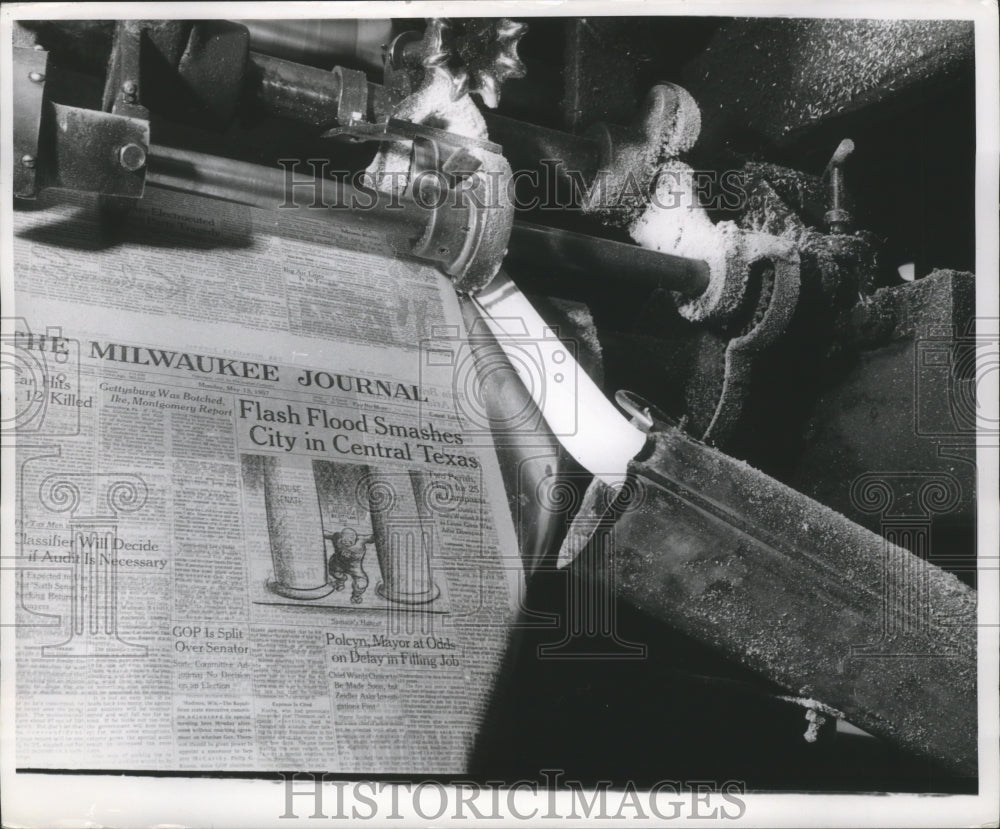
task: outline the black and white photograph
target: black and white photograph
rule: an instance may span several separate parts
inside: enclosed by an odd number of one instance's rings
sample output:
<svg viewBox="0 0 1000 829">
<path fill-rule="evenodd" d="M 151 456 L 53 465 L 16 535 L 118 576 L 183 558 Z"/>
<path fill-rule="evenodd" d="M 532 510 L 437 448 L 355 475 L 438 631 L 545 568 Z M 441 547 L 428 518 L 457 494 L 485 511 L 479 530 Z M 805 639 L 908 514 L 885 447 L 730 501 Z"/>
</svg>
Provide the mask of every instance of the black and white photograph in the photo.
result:
<svg viewBox="0 0 1000 829">
<path fill-rule="evenodd" d="M 1000 826 L 1000 231 L 1000 30 L 997 1 L 769 2 L 415 1 L 411 2 L 5 3 L 0 11 L 0 282 L 2 286 L 2 544 L 0 582 L 0 826 L 18 827 L 470 826 Z"/>
</svg>

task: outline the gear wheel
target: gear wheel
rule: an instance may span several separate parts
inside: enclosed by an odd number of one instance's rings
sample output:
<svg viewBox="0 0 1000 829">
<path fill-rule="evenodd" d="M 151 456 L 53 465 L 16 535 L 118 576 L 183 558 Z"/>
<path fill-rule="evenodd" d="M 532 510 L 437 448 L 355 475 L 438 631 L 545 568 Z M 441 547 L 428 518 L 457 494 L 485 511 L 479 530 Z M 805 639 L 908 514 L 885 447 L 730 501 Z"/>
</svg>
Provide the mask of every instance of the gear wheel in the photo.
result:
<svg viewBox="0 0 1000 829">
<path fill-rule="evenodd" d="M 508 79 L 525 77 L 526 68 L 517 53 L 518 42 L 527 29 L 525 25 L 507 18 L 495 19 L 464 19 L 430 18 L 424 34 L 423 65 L 428 68 L 437 67 L 446 70 L 452 77 L 455 85 L 454 98 L 466 93 L 478 95 L 486 106 L 492 109 L 498 106 L 501 86 Z"/>
</svg>

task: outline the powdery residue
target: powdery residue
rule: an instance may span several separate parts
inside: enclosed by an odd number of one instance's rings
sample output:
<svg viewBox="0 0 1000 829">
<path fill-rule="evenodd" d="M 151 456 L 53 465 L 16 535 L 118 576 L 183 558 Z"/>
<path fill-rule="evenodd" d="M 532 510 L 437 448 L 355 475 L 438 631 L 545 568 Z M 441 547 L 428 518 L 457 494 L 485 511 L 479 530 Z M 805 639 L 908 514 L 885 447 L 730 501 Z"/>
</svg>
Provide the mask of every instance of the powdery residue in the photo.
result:
<svg viewBox="0 0 1000 829">
<path fill-rule="evenodd" d="M 624 513 L 615 526 L 615 578 L 619 597 L 809 701 L 824 700 L 837 711 L 809 703 L 824 718 L 842 712 L 851 723 L 904 749 L 935 760 L 964 775 L 976 769 L 976 594 L 956 578 L 748 466 L 671 429 L 656 434 L 652 454 L 632 467 L 648 483 L 642 508 Z M 896 615 L 891 634 L 885 623 L 884 595 L 902 595 L 919 578 L 922 603 Z M 887 658 L 845 658 L 856 644 L 876 643 Z M 714 577 L 706 584 L 691 567 L 711 568 Z M 935 608 L 928 620 L 920 608 Z"/>
<path fill-rule="evenodd" d="M 679 196 L 689 203 L 694 192 L 691 188 L 690 168 L 674 160 L 694 146 L 700 133 L 701 115 L 698 105 L 688 91 L 676 84 L 660 83 L 650 90 L 636 119 L 629 128 L 595 123 L 585 134 L 601 146 L 602 168 L 591 192 L 582 205 L 584 211 L 598 216 L 606 223 L 625 228 L 636 221 L 647 205 L 652 186 L 663 187 L 672 176 L 678 182 L 677 193 L 669 194 L 675 200 Z M 679 192 L 681 186 L 686 187 L 686 192 Z"/>
<path fill-rule="evenodd" d="M 422 124 L 475 140 L 486 140 L 488 136 L 484 117 L 467 93 L 454 98 L 455 81 L 445 69 L 437 67 L 426 70 L 422 84 L 413 93 L 401 101 L 392 114 L 393 118 L 417 124 Z M 385 145 L 366 170 L 371 185 L 384 192 L 403 192 L 407 183 L 406 175 L 410 168 L 411 141 L 401 141 Z M 470 147 L 468 151 L 482 162 L 481 151 L 477 147 Z"/>
<path fill-rule="evenodd" d="M 685 317 L 698 317 L 701 309 L 715 308 L 725 287 L 725 276 L 728 263 L 739 241 L 739 231 L 734 222 L 713 223 L 703 208 L 693 202 L 690 194 L 694 193 L 692 167 L 676 159 L 662 165 L 654 196 L 642 214 L 629 228 L 630 235 L 641 246 L 674 255 L 705 261 L 709 267 L 712 280 L 704 292 L 691 306 Z"/>
<path fill-rule="evenodd" d="M 734 20 L 721 26 L 706 50 L 685 69 L 685 82 L 702 106 L 706 131 L 714 140 L 724 124 L 732 124 L 775 141 L 823 120 L 879 102 L 908 87 L 956 72 L 972 64 L 974 47 L 973 24 L 968 20 L 836 20 L 775 18 Z"/>
</svg>

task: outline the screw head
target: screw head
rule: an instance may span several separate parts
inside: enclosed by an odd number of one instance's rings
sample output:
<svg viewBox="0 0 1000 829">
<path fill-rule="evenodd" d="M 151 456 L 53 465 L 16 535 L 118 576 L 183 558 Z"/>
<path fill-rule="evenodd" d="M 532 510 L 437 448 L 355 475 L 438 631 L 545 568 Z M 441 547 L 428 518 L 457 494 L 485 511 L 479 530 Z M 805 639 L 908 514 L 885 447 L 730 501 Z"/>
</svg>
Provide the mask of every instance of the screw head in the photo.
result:
<svg viewBox="0 0 1000 829">
<path fill-rule="evenodd" d="M 30 81 L 37 83 L 43 82 L 45 79 L 45 74 L 35 71 L 31 71 L 28 76 Z"/>
<path fill-rule="evenodd" d="M 130 143 L 123 146 L 119 149 L 119 162 L 121 167 L 130 172 L 135 172 L 143 168 L 146 163 L 146 150 L 140 145 L 134 143 Z"/>
<path fill-rule="evenodd" d="M 30 169 L 35 167 L 36 161 L 35 156 L 28 154 L 26 154 L 21 157 L 21 162 L 22 166 Z"/>
</svg>

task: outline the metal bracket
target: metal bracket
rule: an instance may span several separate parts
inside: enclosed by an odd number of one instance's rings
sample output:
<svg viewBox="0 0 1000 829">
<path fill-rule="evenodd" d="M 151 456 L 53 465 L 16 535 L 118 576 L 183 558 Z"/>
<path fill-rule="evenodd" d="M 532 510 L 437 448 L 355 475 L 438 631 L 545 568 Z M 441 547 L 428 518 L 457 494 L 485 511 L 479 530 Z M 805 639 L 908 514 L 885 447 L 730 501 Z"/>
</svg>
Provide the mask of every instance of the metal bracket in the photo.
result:
<svg viewBox="0 0 1000 829">
<path fill-rule="evenodd" d="M 324 133 L 325 137 L 384 143 L 410 142 L 411 154 L 406 194 L 414 203 L 414 207 L 427 209 L 428 217 L 425 231 L 406 252 L 437 265 L 452 279 L 457 290 L 464 293 L 473 293 L 487 284 L 499 269 L 505 254 L 513 223 L 513 204 L 506 189 L 512 172 L 500 146 L 489 141 L 455 135 L 444 130 L 391 118 L 384 124 L 362 123 L 334 128 Z M 481 151 L 478 158 L 471 150 Z"/>
<path fill-rule="evenodd" d="M 339 86 L 337 106 L 337 122 L 343 126 L 350 126 L 363 122 L 368 111 L 368 83 L 366 74 L 361 71 L 349 69 L 341 66 L 336 66 L 330 71 Z"/>
<path fill-rule="evenodd" d="M 52 103 L 50 124 L 48 117 L 43 141 L 43 186 L 137 199 L 144 194 L 146 158 L 149 145 L 149 124 L 144 120 Z"/>
<path fill-rule="evenodd" d="M 14 156 L 13 189 L 14 195 L 19 198 L 34 199 L 38 191 L 38 171 L 39 141 L 45 98 L 45 84 L 48 52 L 30 48 L 14 47 L 13 52 L 13 68 Z"/>
</svg>

